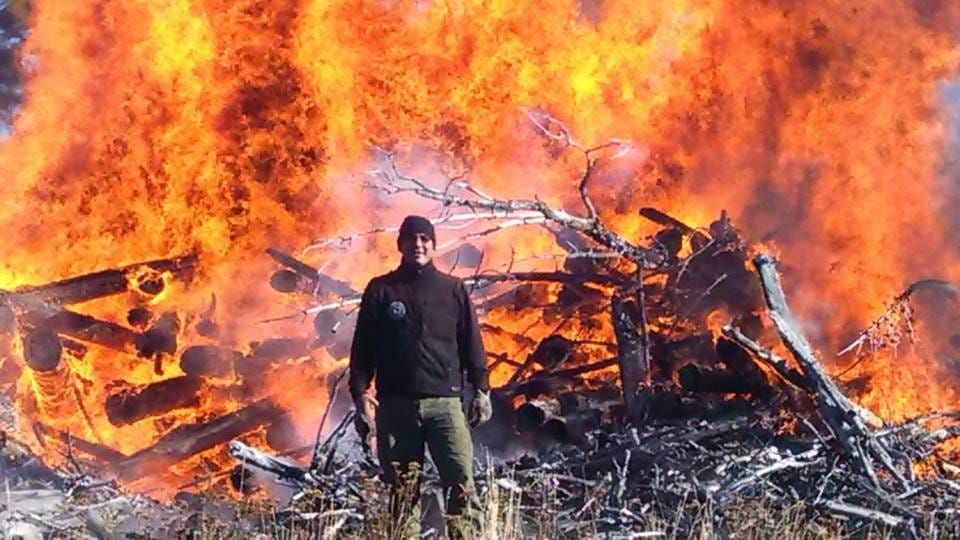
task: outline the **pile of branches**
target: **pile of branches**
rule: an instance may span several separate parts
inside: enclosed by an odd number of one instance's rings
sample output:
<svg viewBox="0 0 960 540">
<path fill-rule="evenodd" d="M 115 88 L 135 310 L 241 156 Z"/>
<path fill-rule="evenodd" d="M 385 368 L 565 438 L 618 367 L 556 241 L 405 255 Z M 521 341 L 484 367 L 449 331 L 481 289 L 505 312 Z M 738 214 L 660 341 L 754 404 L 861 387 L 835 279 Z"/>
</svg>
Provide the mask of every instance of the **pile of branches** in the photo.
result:
<svg viewBox="0 0 960 540">
<path fill-rule="evenodd" d="M 577 300 L 559 306 L 575 317 L 596 317 L 605 310 L 596 306 L 609 299 L 606 315 L 613 319 L 615 356 L 591 363 L 568 365 L 576 344 L 558 334 L 534 344 L 527 359 L 493 358 L 516 368 L 508 384 L 494 390 L 495 418 L 475 434 L 499 456 L 485 488 L 513 493 L 534 519 L 543 519 L 543 508 L 552 508 L 557 533 L 639 530 L 667 522 L 674 532 L 691 532 L 703 519 L 702 511 L 692 515 L 686 502 L 709 506 L 712 525 L 724 531 L 734 510 L 746 499 L 779 509 L 802 507 L 804 512 L 832 517 L 847 533 L 875 528 L 914 536 L 955 523 L 960 501 L 958 469 L 937 450 L 944 441 L 960 436 L 960 413 L 942 412 L 889 426 L 850 400 L 826 372 L 790 311 L 773 258 L 763 253 L 751 260 L 756 273 L 748 272 L 746 250 L 725 213 L 707 229 L 697 229 L 650 207 L 640 213 L 664 228 L 643 244 L 630 241 L 603 224 L 588 191 L 600 159 L 615 159 L 630 147 L 617 139 L 589 149 L 577 143 L 560 123 L 543 114 L 527 110 L 529 119 L 553 144 L 582 153 L 585 166 L 577 187 L 584 210 L 580 214 L 536 200 L 497 199 L 457 176 L 438 188 L 402 173 L 391 154 L 381 151 L 385 165 L 371 173 L 369 187 L 391 195 L 410 194 L 441 204 L 437 225 L 458 229 L 484 221 L 491 224 L 437 247 L 444 248 L 521 225 L 547 226 L 566 250 L 563 270 L 543 272 L 477 272 L 465 279 L 477 291 L 496 283 L 558 283 Z M 328 457 L 300 467 L 234 441 L 230 452 L 250 467 L 265 470 L 305 492 L 321 492 L 326 514 L 291 507 L 289 516 L 341 515 L 338 527 L 362 527 L 364 510 L 371 502 L 358 487 L 377 467 L 368 460 L 330 458 L 344 427 L 324 447 Z M 347 314 L 360 300 L 354 293 L 303 310 L 318 315 L 333 311 Z M 307 250 L 347 246 L 363 236 L 391 231 L 382 228 L 318 242 Z M 875 329 L 889 330 L 888 313 L 858 337 L 852 347 L 878 343 Z M 717 339 L 706 329 L 706 317 L 719 310 L 729 318 Z M 792 357 L 788 361 L 757 342 L 779 338 Z M 498 305 L 525 306 L 499 296 L 479 302 L 482 309 Z M 619 380 L 591 376 L 617 365 Z M 909 296 L 907 292 L 895 301 L 898 314 Z M 568 400 L 554 398 L 563 391 Z"/>
</svg>

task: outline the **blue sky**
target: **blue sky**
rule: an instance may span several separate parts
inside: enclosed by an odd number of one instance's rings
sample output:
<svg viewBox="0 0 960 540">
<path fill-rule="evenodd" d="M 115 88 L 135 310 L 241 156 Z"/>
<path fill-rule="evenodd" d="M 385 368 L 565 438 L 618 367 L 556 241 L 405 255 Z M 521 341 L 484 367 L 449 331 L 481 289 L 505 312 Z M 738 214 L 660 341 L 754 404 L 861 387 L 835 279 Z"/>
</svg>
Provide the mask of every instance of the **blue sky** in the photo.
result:
<svg viewBox="0 0 960 540">
<path fill-rule="evenodd" d="M 959 147 L 960 145 L 960 80 L 956 80 L 951 83 L 944 84 L 944 94 L 947 100 L 951 105 L 954 112 L 953 117 L 955 121 L 954 127 Z"/>
</svg>

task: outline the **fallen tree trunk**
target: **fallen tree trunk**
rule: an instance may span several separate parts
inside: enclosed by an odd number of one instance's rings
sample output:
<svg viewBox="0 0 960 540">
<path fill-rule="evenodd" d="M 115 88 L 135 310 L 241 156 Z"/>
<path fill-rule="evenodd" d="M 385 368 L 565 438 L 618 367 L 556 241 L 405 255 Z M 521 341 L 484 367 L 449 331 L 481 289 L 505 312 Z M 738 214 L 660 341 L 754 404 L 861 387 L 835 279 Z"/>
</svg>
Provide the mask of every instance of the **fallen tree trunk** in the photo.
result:
<svg viewBox="0 0 960 540">
<path fill-rule="evenodd" d="M 516 412 L 514 428 L 520 433 L 524 433 L 531 432 L 537 429 L 549 419 L 560 415 L 560 403 L 555 399 L 541 399 L 529 401 L 520 406 Z"/>
<path fill-rule="evenodd" d="M 139 334 L 124 326 L 108 321 L 101 320 L 91 316 L 63 310 L 38 319 L 34 326 L 68 336 L 77 340 L 92 343 L 122 352 L 131 352 L 135 349 Z M 34 313 L 27 316 L 28 321 L 41 314 Z"/>
<path fill-rule="evenodd" d="M 243 434 L 273 422 L 283 414 L 283 410 L 268 399 L 264 399 L 209 421 L 181 426 L 166 434 L 153 445 L 138 452 L 113 467 L 111 471 L 124 481 L 131 481 L 147 476 L 163 473 L 170 466 L 197 453 L 227 442 Z"/>
<path fill-rule="evenodd" d="M 745 335 L 740 330 L 726 324 L 722 329 L 722 334 L 749 352 L 751 356 L 761 361 L 767 366 L 771 368 L 781 379 L 800 389 L 809 390 L 810 386 L 801 373 L 787 364 L 786 360 L 771 352 L 765 349 Z"/>
<path fill-rule="evenodd" d="M 46 284 L 25 287 L 0 295 L 0 300 L 15 303 L 43 302 L 64 305 L 83 302 L 126 292 L 134 281 L 157 279 L 157 275 L 169 272 L 175 277 L 182 280 L 191 280 L 198 259 L 194 254 L 178 257 L 144 262 L 67 278 Z M 141 287 L 149 294 L 151 290 L 155 290 L 155 284 Z"/>
<path fill-rule="evenodd" d="M 768 308 L 768 313 L 784 343 L 794 356 L 817 401 L 821 417 L 830 428 L 841 447 L 845 456 L 868 478 L 875 488 L 883 490 L 871 460 L 871 456 L 877 459 L 894 477 L 902 489 L 909 490 L 910 484 L 904 474 L 895 466 L 888 450 L 868 429 L 857 412 L 857 408 L 842 394 L 820 365 L 788 306 L 777 272 L 774 260 L 770 255 L 762 254 L 753 259 L 754 264 L 759 274 L 764 295 Z"/>
<path fill-rule="evenodd" d="M 747 373 L 742 373 L 734 370 L 705 368 L 691 363 L 686 365 L 678 371 L 678 376 L 681 387 L 685 390 L 691 392 L 724 393 L 751 394 L 756 393 L 768 388 L 766 380 L 761 374 Z"/>
<path fill-rule="evenodd" d="M 317 269 L 276 248 L 271 247 L 266 250 L 268 254 L 273 259 L 309 281 L 308 286 L 293 283 L 293 290 L 311 290 L 313 295 L 319 292 L 328 292 L 341 297 L 349 297 L 358 293 L 347 283 L 328 277 Z M 283 286 L 289 286 L 292 281 L 291 276 L 283 276 L 279 278 L 278 285 Z"/>
<path fill-rule="evenodd" d="M 186 375 L 196 377 L 226 377 L 233 373 L 235 363 L 244 357 L 241 352 L 227 348 L 213 345 L 196 345 L 188 348 L 181 354 L 180 366 Z"/>
<path fill-rule="evenodd" d="M 616 336 L 621 381 L 624 401 L 628 415 L 632 418 L 638 418 L 641 413 L 637 397 L 641 387 L 647 383 L 650 371 L 648 343 L 644 317 L 641 313 L 644 309 L 642 292 L 638 296 L 638 304 L 625 303 L 618 295 L 612 298 L 612 312 L 614 332 Z M 642 283 L 637 286 L 642 291 Z"/>
<path fill-rule="evenodd" d="M 199 392 L 202 386 L 202 380 L 194 377 L 183 376 L 173 378 L 147 385 L 143 387 L 114 394 L 107 397 L 104 406 L 107 417 L 114 426 L 121 426 L 131 424 L 146 418 L 168 413 L 178 408 L 193 407 L 199 406 Z"/>
</svg>

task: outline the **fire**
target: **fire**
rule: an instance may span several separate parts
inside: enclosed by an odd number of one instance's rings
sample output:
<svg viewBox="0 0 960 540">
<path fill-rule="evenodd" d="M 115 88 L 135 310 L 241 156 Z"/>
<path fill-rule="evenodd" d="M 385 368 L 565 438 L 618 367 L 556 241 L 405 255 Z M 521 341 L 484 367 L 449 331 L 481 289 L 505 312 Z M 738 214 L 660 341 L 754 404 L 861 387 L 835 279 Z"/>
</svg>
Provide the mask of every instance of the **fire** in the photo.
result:
<svg viewBox="0 0 960 540">
<path fill-rule="evenodd" d="M 407 172 L 431 179 L 467 171 L 483 188 L 502 197 L 537 197 L 575 209 L 580 161 L 543 141 L 521 110 L 528 107 L 558 117 L 584 145 L 617 137 L 634 143 L 630 157 L 602 167 L 590 188 L 604 219 L 627 237 L 639 239 L 654 230 L 637 212 L 651 205 L 702 228 L 725 209 L 748 239 L 774 246 L 784 259 L 785 282 L 799 318 L 826 358 L 864 327 L 906 283 L 926 275 L 960 280 L 960 262 L 946 198 L 954 196 L 945 159 L 953 140 L 939 85 L 960 75 L 960 5 L 954 2 L 865 1 L 800 3 L 733 0 L 494 2 L 175 0 L 71 2 L 37 0 L 30 14 L 31 31 L 21 53 L 26 98 L 10 137 L 0 143 L 0 222 L 9 240 L 0 246 L 0 287 L 7 290 L 137 261 L 191 253 L 199 255 L 199 274 L 190 285 L 168 279 L 164 293 L 148 299 L 133 293 L 76 306 L 77 310 L 119 324 L 132 307 L 177 313 L 182 326 L 177 355 L 188 345 L 213 343 L 245 352 L 264 338 L 310 334 L 300 321 L 261 323 L 300 308 L 262 287 L 273 266 L 262 250 L 274 244 L 293 250 L 318 239 L 396 223 L 409 210 L 423 210 L 409 199 L 391 203 L 362 188 L 362 171 L 370 165 L 370 144 L 396 149 Z M 29 404 L 35 382 L 25 369 L 18 384 L 20 405 L 49 424 L 131 454 L 178 425 L 235 410 L 246 400 L 227 380 L 203 387 L 201 406 L 117 428 L 99 412 L 110 389 L 142 385 L 182 375 L 174 361 L 160 367 L 133 354 L 92 346 L 66 363 L 92 418 L 88 421 Z M 929 351 L 892 360 L 882 356 L 863 363 L 873 388 L 861 399 L 889 420 L 957 404 L 958 375 L 941 370 Z M 326 398 L 325 379 L 346 361 L 319 350 L 295 367 L 269 373 L 257 396 L 273 396 L 293 413 L 301 440 L 310 439 Z M 311 255 L 327 272 L 356 288 L 394 264 L 393 238 L 379 237 L 344 255 L 328 252 Z M 518 362 L 562 321 L 523 320 L 498 307 L 487 314 L 489 349 Z M 504 269 L 511 261 L 559 251 L 547 232 L 529 227 L 483 241 L 484 267 Z M 610 357 L 611 329 L 573 320 L 558 331 L 572 340 L 590 341 L 589 360 Z M 215 298 L 216 337 L 200 335 L 195 324 Z M 504 364 L 493 372 L 495 382 L 506 382 L 514 368 Z M 179 467 L 183 480 L 199 467 L 199 458 Z M 557 290 L 547 287 L 533 296 L 555 302 Z M 550 269 L 550 261 L 531 261 L 529 266 Z M 199 457 L 223 461 L 213 450 Z"/>
</svg>

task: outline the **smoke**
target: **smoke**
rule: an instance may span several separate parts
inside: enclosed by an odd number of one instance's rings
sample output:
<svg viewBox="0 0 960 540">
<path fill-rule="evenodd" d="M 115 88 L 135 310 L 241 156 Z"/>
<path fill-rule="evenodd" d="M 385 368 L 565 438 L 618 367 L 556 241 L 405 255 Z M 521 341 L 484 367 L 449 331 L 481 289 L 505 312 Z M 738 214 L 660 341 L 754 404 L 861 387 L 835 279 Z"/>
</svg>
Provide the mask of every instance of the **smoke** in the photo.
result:
<svg viewBox="0 0 960 540">
<path fill-rule="evenodd" d="M 0 140 L 10 135 L 12 130 L 12 122 L 18 110 L 23 98 L 20 76 L 16 63 L 16 54 L 19 46 L 25 38 L 27 29 L 19 17 L 8 7 L 6 2 L 0 2 Z"/>
</svg>

